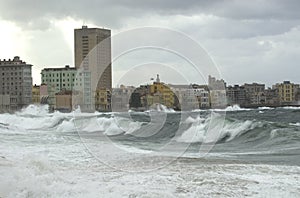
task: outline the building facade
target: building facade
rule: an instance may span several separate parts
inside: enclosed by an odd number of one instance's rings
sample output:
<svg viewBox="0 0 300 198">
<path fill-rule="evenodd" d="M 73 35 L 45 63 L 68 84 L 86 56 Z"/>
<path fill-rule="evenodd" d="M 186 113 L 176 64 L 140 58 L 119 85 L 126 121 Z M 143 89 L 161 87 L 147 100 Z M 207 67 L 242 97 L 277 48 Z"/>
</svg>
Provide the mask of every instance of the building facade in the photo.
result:
<svg viewBox="0 0 300 198">
<path fill-rule="evenodd" d="M 266 104 L 265 88 L 265 84 L 253 83 L 251 84 L 244 84 L 245 89 L 246 93 L 246 96 L 248 100 L 248 105 L 246 106 L 262 106 Z"/>
<path fill-rule="evenodd" d="M 122 112 L 127 111 L 131 108 L 129 108 L 129 103 L 131 95 L 134 92 L 135 88 L 136 87 L 130 86 L 126 86 L 122 85 L 118 88 L 113 88 L 112 93 L 112 110 L 115 112 Z"/>
<path fill-rule="evenodd" d="M 295 84 L 290 82 L 291 81 L 284 81 L 283 83 L 279 83 L 275 86 L 278 90 L 279 98 L 280 102 L 282 105 L 294 103 L 296 102 L 296 94 L 299 87 L 299 84 Z"/>
<path fill-rule="evenodd" d="M 103 112 L 111 111 L 111 90 L 109 89 L 104 88 L 100 88 L 95 91 L 95 110 Z"/>
<path fill-rule="evenodd" d="M 39 104 L 41 103 L 40 92 L 40 86 L 36 85 L 33 85 L 32 88 L 32 103 L 35 104 Z"/>
<path fill-rule="evenodd" d="M 246 91 L 244 86 L 234 85 L 235 86 L 230 86 L 226 87 L 226 91 L 227 101 L 228 105 L 238 105 L 243 106 L 247 105 L 248 101 L 246 95 Z"/>
<path fill-rule="evenodd" d="M 208 86 L 210 94 L 210 104 L 211 108 L 223 108 L 227 106 L 226 89 L 226 83 L 223 79 L 219 80 L 214 77 L 210 76 L 208 78 Z"/>
<path fill-rule="evenodd" d="M 89 28 L 86 26 L 82 26 L 82 28 L 74 30 L 74 49 L 75 67 L 82 70 L 84 76 L 83 81 L 84 81 L 83 92 L 83 97 L 81 102 L 79 102 L 83 110 L 86 111 L 94 110 L 95 106 L 96 99 L 94 96 L 96 90 L 107 89 L 112 90 L 112 80 L 111 57 L 111 30 L 107 29 L 95 28 Z"/>
<path fill-rule="evenodd" d="M 13 111 L 18 110 L 32 103 L 32 65 L 27 63 L 23 61 L 16 55 L 13 59 L 5 60 L 0 60 L 0 75 L 1 73 L 0 82 L 0 105 L 1 111 Z"/>
<path fill-rule="evenodd" d="M 63 112 L 71 112 L 73 108 L 72 103 L 72 91 L 68 90 L 63 90 L 55 94 L 55 98 L 56 102 L 55 109 L 56 110 Z"/>
<path fill-rule="evenodd" d="M 41 73 L 41 83 L 47 86 L 48 100 L 48 102 L 50 110 L 52 110 L 56 109 L 56 103 L 55 94 L 63 90 L 72 91 L 74 86 L 78 87 L 82 87 L 83 85 L 83 78 L 82 73 L 77 73 L 77 72 L 76 68 L 72 67 L 71 67 L 67 65 L 67 66 L 60 68 L 44 68 Z"/>
</svg>

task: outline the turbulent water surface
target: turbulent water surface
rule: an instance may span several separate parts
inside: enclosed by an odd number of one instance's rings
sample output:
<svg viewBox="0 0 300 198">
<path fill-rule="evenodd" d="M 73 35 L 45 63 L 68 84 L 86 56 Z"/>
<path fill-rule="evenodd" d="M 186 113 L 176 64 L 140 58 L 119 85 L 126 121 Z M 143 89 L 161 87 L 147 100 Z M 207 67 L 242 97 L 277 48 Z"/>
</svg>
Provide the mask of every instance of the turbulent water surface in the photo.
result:
<svg viewBox="0 0 300 198">
<path fill-rule="evenodd" d="M 300 108 L 291 107 L 279 108 L 242 109 L 235 107 L 224 110 L 183 112 L 159 112 L 151 111 L 147 112 L 113 113 L 82 113 L 78 110 L 71 113 L 48 113 L 46 106 L 39 107 L 31 106 L 14 114 L 0 114 L 0 197 L 159 197 L 238 197 L 242 196 L 263 197 L 300 197 Z M 211 133 L 215 133 L 214 138 L 209 137 Z"/>
</svg>

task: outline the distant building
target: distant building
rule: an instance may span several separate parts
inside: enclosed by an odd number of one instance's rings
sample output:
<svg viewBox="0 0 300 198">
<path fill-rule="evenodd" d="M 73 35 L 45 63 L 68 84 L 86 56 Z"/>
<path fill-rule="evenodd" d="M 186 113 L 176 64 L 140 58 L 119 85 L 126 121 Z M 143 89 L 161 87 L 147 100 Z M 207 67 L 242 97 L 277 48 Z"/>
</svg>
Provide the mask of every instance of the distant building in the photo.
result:
<svg viewBox="0 0 300 198">
<path fill-rule="evenodd" d="M 180 110 L 186 110 L 193 109 L 193 108 L 189 106 L 195 106 L 193 105 L 187 105 L 188 98 L 185 98 L 187 90 L 191 89 L 191 86 L 189 85 L 179 85 L 169 84 L 168 86 L 170 87 L 174 94 L 174 103 L 175 109 Z M 195 98 L 194 100 L 196 100 Z"/>
<path fill-rule="evenodd" d="M 6 94 L 1 94 L 0 97 L 0 113 L 5 112 L 9 112 L 10 110 L 10 95 L 8 94 L 4 95 Z"/>
<path fill-rule="evenodd" d="M 83 86 L 83 77 L 81 73 L 80 74 L 79 72 L 77 76 L 77 72 L 76 68 L 66 65 L 65 67 L 55 68 L 44 68 L 41 73 L 41 80 L 43 84 L 47 85 L 48 98 L 48 102 L 50 109 L 51 110 L 55 109 L 56 104 L 55 95 L 57 93 L 63 90 L 67 90 L 70 91 L 72 90 L 74 86 L 81 87 Z"/>
<path fill-rule="evenodd" d="M 222 78 L 221 80 L 217 80 L 216 78 L 209 75 L 208 80 L 208 86 L 210 90 L 225 90 L 226 84 L 226 83 Z"/>
<path fill-rule="evenodd" d="M 49 99 L 48 89 L 46 84 L 42 83 L 40 86 L 40 103 L 43 104 L 48 104 L 48 97 Z"/>
<path fill-rule="evenodd" d="M 95 110 L 103 112 L 111 111 L 111 90 L 109 89 L 104 88 L 100 88 L 96 90 L 95 95 Z"/>
<path fill-rule="evenodd" d="M 297 105 L 300 105 L 300 88 L 297 88 L 296 90 L 296 94 L 295 98 Z"/>
<path fill-rule="evenodd" d="M 55 94 L 55 98 L 56 102 L 55 109 L 56 110 L 63 112 L 71 112 L 72 110 L 72 91 L 70 90 L 63 90 Z"/>
<path fill-rule="evenodd" d="M 40 99 L 40 86 L 36 85 L 33 85 L 32 88 L 32 103 L 35 104 L 40 104 L 41 100 Z"/>
<path fill-rule="evenodd" d="M 5 60 L 0 60 L 0 111 L 4 112 L 9 111 L 13 111 L 18 110 L 32 103 L 32 65 L 22 61 L 17 55 L 13 59 Z"/>
<path fill-rule="evenodd" d="M 244 84 L 244 85 L 246 91 L 246 95 L 249 103 L 250 104 L 246 106 L 261 106 L 265 105 L 266 101 L 265 92 L 265 84 L 251 83 L 253 84 Z"/>
<path fill-rule="evenodd" d="M 226 89 L 226 84 L 224 80 L 223 79 L 219 80 L 218 81 L 215 77 L 209 76 L 208 79 L 208 86 L 210 94 L 210 100 L 211 108 L 223 108 L 227 106 Z"/>
<path fill-rule="evenodd" d="M 291 81 L 284 81 L 283 83 L 279 83 L 274 86 L 278 89 L 279 99 L 280 103 L 283 105 L 289 105 L 295 103 L 296 103 L 296 94 L 299 87 L 299 84 L 295 84 L 290 82 Z"/>
<path fill-rule="evenodd" d="M 83 81 L 84 84 L 83 89 L 83 97 L 81 102 L 82 110 L 87 111 L 93 110 L 95 106 L 94 102 L 95 102 L 94 94 L 96 91 L 96 89 L 107 89 L 112 90 L 112 80 L 111 57 L 111 30 L 107 29 L 95 28 L 89 28 L 86 26 L 82 26 L 82 28 L 74 30 L 74 49 L 75 67 L 82 70 L 84 76 Z"/>
<path fill-rule="evenodd" d="M 153 105 L 158 103 L 163 105 L 169 108 L 174 108 L 174 94 L 170 87 L 167 85 L 161 82 L 160 81 L 159 75 L 157 75 L 157 79 L 156 80 L 149 88 L 150 88 L 149 93 L 151 97 L 148 97 L 147 100 L 147 106 L 149 107 Z"/>
<path fill-rule="evenodd" d="M 129 107 L 129 103 L 131 95 L 134 92 L 135 88 L 136 87 L 130 86 L 126 86 L 122 85 L 118 88 L 113 88 L 112 95 L 112 110 L 118 112 L 128 111 L 130 109 Z"/>
<path fill-rule="evenodd" d="M 247 100 L 245 87 L 244 86 L 234 85 L 235 86 L 230 86 L 226 87 L 227 104 L 230 105 L 238 105 L 243 106 L 247 105 L 248 101 Z"/>
<path fill-rule="evenodd" d="M 136 88 L 131 95 L 129 102 L 129 105 L 130 109 L 143 111 L 148 109 L 148 106 L 147 95 L 149 95 L 150 91 L 150 86 L 148 85 L 141 85 L 141 86 Z"/>
<path fill-rule="evenodd" d="M 275 107 L 280 105 L 280 103 L 278 89 L 276 88 L 273 89 L 269 88 L 265 90 L 266 104 L 266 106 L 271 106 Z"/>
<path fill-rule="evenodd" d="M 154 108 L 156 109 L 162 105 L 166 106 L 168 108 L 172 108 L 172 109 L 176 108 L 176 97 L 172 89 L 167 85 L 160 81 L 158 73 L 157 76 L 156 81 L 152 83 L 154 84 L 148 85 L 142 85 L 134 90 L 131 95 L 129 102 L 129 105 L 130 109 L 137 110 L 141 111 Z"/>
</svg>

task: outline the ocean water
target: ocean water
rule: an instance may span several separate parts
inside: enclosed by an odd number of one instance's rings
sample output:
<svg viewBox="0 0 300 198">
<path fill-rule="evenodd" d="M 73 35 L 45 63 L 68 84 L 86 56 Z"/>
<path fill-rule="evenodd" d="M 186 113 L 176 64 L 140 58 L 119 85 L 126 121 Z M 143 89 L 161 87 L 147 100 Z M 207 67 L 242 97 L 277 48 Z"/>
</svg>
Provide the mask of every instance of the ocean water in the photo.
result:
<svg viewBox="0 0 300 198">
<path fill-rule="evenodd" d="M 300 197 L 300 108 L 295 107 L 275 108 L 243 109 L 236 107 L 230 107 L 225 110 L 197 110 L 190 112 L 157 111 L 120 113 L 81 113 L 79 109 L 71 113 L 48 113 L 47 106 L 31 106 L 14 114 L 0 114 L 0 197 L 184 197 Z"/>
</svg>

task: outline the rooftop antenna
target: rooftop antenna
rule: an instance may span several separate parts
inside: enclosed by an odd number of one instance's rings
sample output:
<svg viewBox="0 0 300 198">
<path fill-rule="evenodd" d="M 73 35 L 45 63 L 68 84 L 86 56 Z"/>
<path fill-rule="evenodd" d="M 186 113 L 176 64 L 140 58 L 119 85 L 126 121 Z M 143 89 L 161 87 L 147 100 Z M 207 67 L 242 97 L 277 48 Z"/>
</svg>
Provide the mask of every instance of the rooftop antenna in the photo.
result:
<svg viewBox="0 0 300 198">
<path fill-rule="evenodd" d="M 84 20 L 83 23 L 82 27 L 84 28 L 87 28 L 86 22 Z"/>
</svg>

